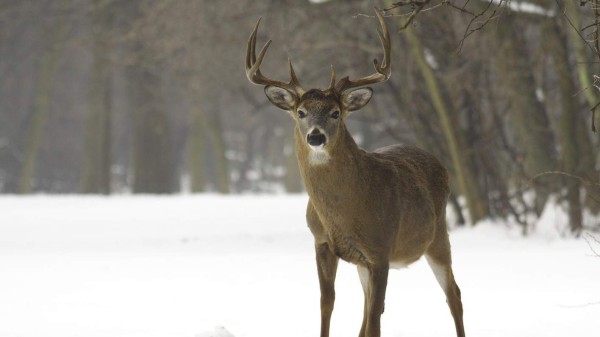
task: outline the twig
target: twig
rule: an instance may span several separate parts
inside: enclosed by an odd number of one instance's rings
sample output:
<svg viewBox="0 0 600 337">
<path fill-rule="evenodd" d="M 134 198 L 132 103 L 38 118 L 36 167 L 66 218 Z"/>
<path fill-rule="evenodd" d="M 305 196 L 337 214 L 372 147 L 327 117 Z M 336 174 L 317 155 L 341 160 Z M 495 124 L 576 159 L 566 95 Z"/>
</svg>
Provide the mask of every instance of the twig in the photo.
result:
<svg viewBox="0 0 600 337">
<path fill-rule="evenodd" d="M 414 7 L 419 6 L 424 6 L 428 4 L 431 0 L 403 0 L 395 3 L 394 3 L 388 7 L 383 9 L 384 12 L 387 12 L 399 7 L 408 6 Z"/>
<path fill-rule="evenodd" d="M 555 0 L 557 6 L 561 11 L 566 20 L 573 30 L 577 33 L 579 37 L 590 50 L 600 59 L 599 31 L 600 27 L 600 9 L 598 6 L 598 0 L 593 0 L 593 4 L 591 6 L 594 12 L 594 22 L 580 29 L 574 24 L 567 14 L 565 8 L 561 8 L 559 0 Z M 590 109 L 592 115 L 591 117 L 592 121 L 591 126 L 594 133 L 598 132 L 595 125 L 595 117 L 597 108 L 600 106 L 600 102 L 599 102 Z M 593 36 L 594 46 L 582 35 L 582 32 L 595 26 L 595 30 L 590 34 Z M 594 81 L 593 86 L 600 90 L 600 77 L 594 74 Z M 586 2 L 581 2 L 580 6 L 584 6 Z"/>
<path fill-rule="evenodd" d="M 600 240 L 598 239 L 594 236 L 589 233 L 585 233 L 588 235 L 584 236 L 584 239 L 587 243 L 590 249 L 594 254 L 596 257 L 600 257 L 600 253 L 597 251 L 595 249 L 590 241 L 590 239 L 589 238 L 597 244 L 600 245 Z"/>
<path fill-rule="evenodd" d="M 561 7 L 559 0 L 555 0 L 557 7 L 558 7 L 569 24 L 577 33 L 581 39 L 591 51 L 599 57 L 600 57 L 599 50 L 596 48 L 590 43 L 587 40 L 581 33 L 579 29 L 574 24 L 568 16 L 566 12 L 566 9 L 562 8 Z M 590 25 L 581 30 L 583 30 L 593 26 L 598 26 L 600 17 L 597 17 L 595 22 L 594 23 Z M 597 29 L 595 33 L 597 34 Z"/>
<path fill-rule="evenodd" d="M 531 178 L 528 183 L 531 185 L 535 179 L 545 175 L 561 175 L 579 180 L 584 186 L 591 187 L 600 187 L 600 183 L 596 183 L 577 175 L 576 175 L 561 171 L 547 171 L 538 174 Z M 598 203 L 600 203 L 600 199 L 591 195 L 591 194 L 587 197 L 594 201 Z"/>
<path fill-rule="evenodd" d="M 534 176 L 530 179 L 530 182 L 542 176 L 547 175 L 561 175 L 576 179 L 580 181 L 582 183 L 587 186 L 600 186 L 600 183 L 595 183 L 577 175 L 576 175 L 561 171 L 548 171 L 540 173 L 539 173 Z"/>
<path fill-rule="evenodd" d="M 465 4 L 461 7 L 458 6 L 454 4 L 449 0 L 445 0 L 441 2 L 440 5 L 445 5 L 455 9 L 461 12 L 474 16 L 476 15 L 475 13 L 470 11 L 466 9 L 466 7 L 470 1 L 470 0 L 465 2 Z"/>
<path fill-rule="evenodd" d="M 400 31 L 404 30 L 412 23 L 415 18 L 425 7 L 425 6 L 429 4 L 431 0 L 403 0 L 393 4 L 388 7 L 383 9 L 383 12 L 386 13 L 394 9 L 405 6 L 411 6 L 413 9 L 410 14 L 406 22 L 401 26 Z M 433 6 L 438 8 L 439 5 Z"/>
<path fill-rule="evenodd" d="M 498 4 L 488 18 L 484 21 L 476 28 L 470 29 L 473 24 L 487 12 L 490 8 L 494 1 L 495 0 L 489 0 L 487 7 L 477 14 L 474 14 L 472 18 L 466 28 L 462 39 L 460 40 L 458 50 L 458 54 L 460 54 L 464 45 L 465 40 L 472 34 L 482 29 L 492 20 L 496 19 L 496 18 L 500 16 L 495 14 L 503 4 L 505 0 L 500 0 Z"/>
<path fill-rule="evenodd" d="M 427 3 L 420 5 L 418 5 L 418 6 L 411 14 L 405 23 L 405 24 L 400 27 L 400 31 L 404 30 L 405 29 L 411 24 L 414 19 L 423 9 L 426 4 Z"/>
<path fill-rule="evenodd" d="M 528 184 L 532 185 L 534 180 L 542 176 L 547 175 L 554 174 L 561 175 L 579 180 L 584 186 L 588 187 L 599 187 L 600 183 L 596 183 L 589 180 L 576 175 L 561 171 L 546 171 L 548 172 L 543 172 L 536 175 L 529 180 Z M 595 202 L 600 203 L 600 199 L 597 198 L 597 194 L 596 196 L 592 195 L 596 193 L 591 189 L 589 189 L 590 193 L 586 196 Z M 588 239 L 584 237 L 584 238 L 590 247 L 593 253 L 594 251 L 595 256 L 600 257 L 600 254 L 594 250 Z M 589 233 L 587 233 L 589 237 L 591 237 L 596 243 L 600 244 L 600 241 Z M 578 232 L 576 237 L 580 237 L 580 232 Z"/>
</svg>

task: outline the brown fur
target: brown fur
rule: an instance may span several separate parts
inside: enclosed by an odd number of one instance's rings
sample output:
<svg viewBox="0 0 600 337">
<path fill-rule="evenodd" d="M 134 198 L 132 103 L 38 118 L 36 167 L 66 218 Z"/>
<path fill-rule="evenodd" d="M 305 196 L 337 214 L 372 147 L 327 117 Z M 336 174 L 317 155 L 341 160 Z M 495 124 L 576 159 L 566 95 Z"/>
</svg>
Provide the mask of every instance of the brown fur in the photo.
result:
<svg viewBox="0 0 600 337">
<path fill-rule="evenodd" d="M 436 232 L 446 233 L 445 221 L 438 221 L 444 214 L 448 192 L 448 180 L 446 171 L 436 158 L 414 146 L 404 145 L 391 146 L 371 153 L 360 150 L 344 127 L 342 138 L 331 151 L 329 164 L 315 166 L 308 164 L 308 147 L 302 136 L 296 128 L 296 144 L 298 159 L 305 185 L 310 197 L 309 206 L 309 226 L 318 243 L 327 243 L 336 255 L 350 262 L 365 266 L 383 259 L 393 262 L 409 264 L 422 256 L 433 241 Z"/>
<path fill-rule="evenodd" d="M 451 269 L 451 256 L 445 217 L 445 208 L 449 192 L 447 171 L 437 159 L 427 152 L 411 145 L 396 145 L 382 148 L 370 153 L 358 148 L 342 121 L 335 136 L 328 135 L 332 142 L 328 145 L 329 161 L 323 165 L 310 165 L 308 157 L 311 150 L 300 127 L 295 128 L 296 151 L 301 173 L 310 198 L 307 209 L 307 223 L 315 239 L 322 293 L 322 327 L 321 336 L 327 336 L 334 295 L 333 284 L 338 258 L 365 268 L 373 275 L 385 269 L 380 278 L 387 278 L 387 269 L 393 264 L 407 265 L 426 255 L 448 268 L 448 289 L 444 289 L 456 323 L 457 336 L 464 336 L 459 290 L 454 281 Z M 368 313 L 369 298 L 374 296 L 365 291 L 365 317 L 360 336 L 379 336 L 379 316 Z M 378 280 L 383 287 L 382 303 L 385 293 L 385 281 Z M 335 106 L 331 102 L 318 105 Z"/>
</svg>

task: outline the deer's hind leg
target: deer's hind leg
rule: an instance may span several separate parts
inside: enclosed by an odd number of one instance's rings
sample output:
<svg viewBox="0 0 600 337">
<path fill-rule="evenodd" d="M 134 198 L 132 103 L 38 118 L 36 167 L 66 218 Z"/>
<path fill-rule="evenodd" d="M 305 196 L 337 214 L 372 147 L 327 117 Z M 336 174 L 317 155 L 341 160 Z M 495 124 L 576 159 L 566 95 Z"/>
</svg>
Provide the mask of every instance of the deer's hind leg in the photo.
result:
<svg viewBox="0 0 600 337">
<path fill-rule="evenodd" d="M 461 296 L 461 292 L 454 278 L 452 268 L 450 244 L 447 232 L 445 231 L 441 233 L 436 233 L 437 236 L 429 249 L 425 255 L 428 262 L 438 282 L 445 294 L 447 303 L 450 309 L 455 325 L 457 337 L 465 337 L 463 318 L 463 310 Z"/>
<path fill-rule="evenodd" d="M 366 330 L 367 316 L 368 312 L 367 310 L 368 306 L 369 290 L 369 272 L 367 268 L 362 266 L 357 266 L 357 268 L 361 284 L 363 289 L 364 295 L 363 321 L 361 327 L 360 334 L 359 332 L 359 337 L 365 337 Z"/>
<path fill-rule="evenodd" d="M 368 267 L 362 266 L 358 266 L 358 271 L 365 298 L 364 299 L 364 305 L 363 320 L 359 337 L 380 337 L 380 319 L 384 309 L 385 292 L 386 292 L 389 265 L 384 264 L 382 265 L 372 265 Z"/>
</svg>

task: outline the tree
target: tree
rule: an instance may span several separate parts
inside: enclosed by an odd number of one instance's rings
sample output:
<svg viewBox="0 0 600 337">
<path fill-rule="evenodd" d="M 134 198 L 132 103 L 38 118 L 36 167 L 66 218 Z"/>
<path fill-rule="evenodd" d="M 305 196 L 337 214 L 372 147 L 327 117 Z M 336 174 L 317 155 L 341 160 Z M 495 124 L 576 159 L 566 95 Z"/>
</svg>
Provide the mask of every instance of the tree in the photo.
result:
<svg viewBox="0 0 600 337">
<path fill-rule="evenodd" d="M 64 16 L 59 16 L 50 20 L 50 25 L 47 38 L 48 44 L 42 55 L 40 62 L 40 68 L 37 82 L 37 86 L 31 118 L 27 132 L 27 136 L 22 165 L 20 171 L 18 192 L 23 194 L 32 192 L 37 162 L 38 153 L 45 128 L 49 106 L 54 87 L 53 82 L 64 48 L 67 31 L 67 24 Z M 69 0 L 62 0 L 53 6 L 52 4 L 45 4 L 55 10 L 64 11 L 68 8 Z"/>
<path fill-rule="evenodd" d="M 92 53 L 93 61 L 88 92 L 89 106 L 89 111 L 86 128 L 85 150 L 84 154 L 85 158 L 80 189 L 85 193 L 95 193 L 110 194 L 111 146 L 111 107 L 112 103 L 111 86 L 111 44 L 106 34 L 111 31 L 114 20 L 113 6 L 102 0 L 93 0 L 91 14 L 91 25 L 93 46 Z"/>
<path fill-rule="evenodd" d="M 173 193 L 175 175 L 172 164 L 173 159 L 171 145 L 171 131 L 169 125 L 164 94 L 162 74 L 160 70 L 160 64 L 152 58 L 147 44 L 150 40 L 152 31 L 146 31 L 144 26 L 133 26 L 130 32 L 130 47 L 128 51 L 133 62 L 125 69 L 130 110 L 133 114 L 133 187 L 133 193 Z M 128 13 L 130 18 L 139 18 L 146 14 L 145 10 L 152 1 L 144 1 L 123 4 L 124 13 Z"/>
<path fill-rule="evenodd" d="M 426 83 L 427 91 L 431 95 L 431 99 L 437 113 L 437 117 L 441 124 L 442 130 L 452 164 L 451 170 L 454 171 L 457 182 L 458 191 L 466 198 L 466 203 L 472 224 L 488 216 L 485 204 L 486 199 L 480 196 L 476 183 L 476 179 L 465 153 L 461 148 L 459 137 L 457 135 L 455 125 L 452 120 L 451 113 L 453 109 L 451 102 L 444 99 L 439 83 L 433 71 L 427 62 L 423 53 L 423 48 L 416 34 L 411 29 L 404 32 L 421 73 Z"/>
<path fill-rule="evenodd" d="M 538 97 L 536 90 L 537 86 L 533 72 L 532 62 L 528 54 L 524 37 L 520 32 L 523 31 L 515 13 L 505 12 L 503 18 L 503 29 L 495 30 L 498 41 L 498 51 L 496 60 L 497 68 L 497 73 L 510 99 L 509 115 L 515 128 L 515 132 L 522 149 L 522 156 L 526 175 L 529 179 L 541 172 L 551 170 L 556 167 L 556 148 L 555 141 L 545 107 Z M 543 181 L 538 181 L 535 187 L 536 193 L 536 212 L 541 213 L 551 191 L 552 180 Z"/>
</svg>

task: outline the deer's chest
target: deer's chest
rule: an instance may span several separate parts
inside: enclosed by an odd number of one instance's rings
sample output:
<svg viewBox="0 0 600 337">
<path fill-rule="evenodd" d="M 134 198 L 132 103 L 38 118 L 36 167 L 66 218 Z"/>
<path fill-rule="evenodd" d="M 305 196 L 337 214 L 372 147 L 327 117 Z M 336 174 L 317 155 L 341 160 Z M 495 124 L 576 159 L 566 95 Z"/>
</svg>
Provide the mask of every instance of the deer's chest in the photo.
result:
<svg viewBox="0 0 600 337">
<path fill-rule="evenodd" d="M 370 218 L 366 218 L 361 216 L 352 217 L 348 217 L 336 215 L 329 215 L 325 212 L 324 216 L 320 216 L 323 229 L 324 238 L 335 255 L 348 262 L 360 265 L 368 265 L 374 263 L 378 256 L 387 256 L 387 251 L 390 246 L 389 238 L 378 221 L 372 222 Z"/>
<path fill-rule="evenodd" d="M 364 183 L 350 179 L 344 179 L 345 183 L 335 188 L 329 188 L 328 181 L 322 181 L 318 184 L 308 184 L 307 189 L 309 193 L 312 205 L 318 215 L 318 228 L 312 233 L 321 238 L 317 240 L 327 241 L 330 248 L 336 255 L 346 261 L 360 265 L 367 265 L 373 263 L 378 257 L 386 256 L 392 244 L 394 228 L 396 223 L 393 212 L 385 212 L 382 205 L 385 205 L 376 198 L 370 198 L 373 194 Z M 388 199 L 384 188 L 378 196 Z"/>
</svg>

